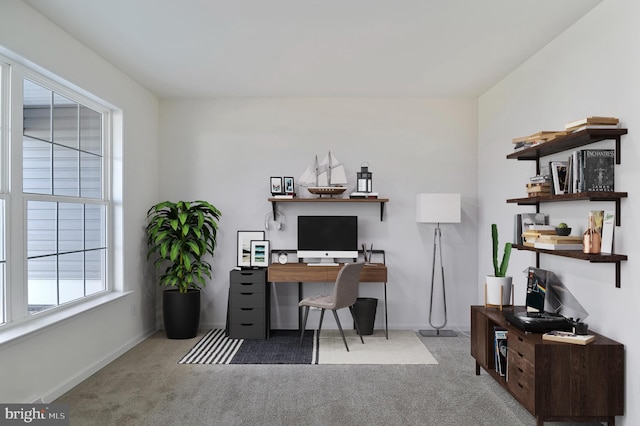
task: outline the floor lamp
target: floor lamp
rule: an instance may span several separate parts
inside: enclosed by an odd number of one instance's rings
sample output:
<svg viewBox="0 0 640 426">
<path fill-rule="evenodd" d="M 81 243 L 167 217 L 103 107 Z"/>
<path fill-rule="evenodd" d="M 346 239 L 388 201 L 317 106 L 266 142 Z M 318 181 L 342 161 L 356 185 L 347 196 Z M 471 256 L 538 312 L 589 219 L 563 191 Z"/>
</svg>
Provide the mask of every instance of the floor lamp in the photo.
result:
<svg viewBox="0 0 640 426">
<path fill-rule="evenodd" d="M 447 325 L 447 315 L 446 296 L 444 270 L 442 259 L 441 228 L 440 230 L 440 223 L 461 223 L 461 199 L 460 194 L 452 193 L 424 193 L 416 195 L 416 223 L 436 223 L 437 225 L 434 231 L 433 254 L 431 280 L 431 287 L 429 309 L 429 324 L 435 329 L 431 330 L 420 330 L 421 336 L 432 336 L 453 337 L 457 335 L 453 330 L 441 330 Z M 444 322 L 440 325 L 434 325 L 432 321 L 433 307 L 433 303 L 436 254 L 438 247 L 442 280 L 442 290 L 444 313 Z"/>
</svg>

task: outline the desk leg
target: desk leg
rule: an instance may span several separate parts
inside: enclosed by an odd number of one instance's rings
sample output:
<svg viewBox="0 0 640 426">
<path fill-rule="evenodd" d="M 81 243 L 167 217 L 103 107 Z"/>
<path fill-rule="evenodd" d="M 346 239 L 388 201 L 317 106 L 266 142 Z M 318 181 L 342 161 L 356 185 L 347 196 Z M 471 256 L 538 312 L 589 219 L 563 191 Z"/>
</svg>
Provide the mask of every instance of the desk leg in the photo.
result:
<svg viewBox="0 0 640 426">
<path fill-rule="evenodd" d="M 298 307 L 298 329 L 301 333 L 303 332 L 302 327 L 302 315 L 303 309 L 302 307 Z M 303 293 L 302 288 L 303 288 L 303 284 L 302 282 L 298 282 L 298 299 L 299 303 L 301 301 L 303 297 Z"/>
<path fill-rule="evenodd" d="M 387 340 L 388 338 L 388 319 L 387 300 L 387 284 L 388 283 L 384 282 L 384 301 L 385 321 L 385 334 Z"/>
</svg>

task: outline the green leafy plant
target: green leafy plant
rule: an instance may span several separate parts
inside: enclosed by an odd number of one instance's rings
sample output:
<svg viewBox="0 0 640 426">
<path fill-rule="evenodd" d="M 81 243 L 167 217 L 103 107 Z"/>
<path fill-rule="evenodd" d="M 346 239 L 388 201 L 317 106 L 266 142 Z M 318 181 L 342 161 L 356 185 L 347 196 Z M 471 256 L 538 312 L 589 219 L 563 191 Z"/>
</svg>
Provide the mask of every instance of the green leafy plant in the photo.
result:
<svg viewBox="0 0 640 426">
<path fill-rule="evenodd" d="M 154 265 L 159 268 L 164 264 L 168 265 L 159 279 L 159 286 L 177 287 L 180 293 L 185 293 L 190 289 L 201 289 L 206 286 L 205 276 L 211 278 L 212 265 L 203 258 L 207 254 L 213 255 L 216 244 L 218 222 L 221 216 L 221 212 L 211 204 L 205 201 L 198 200 L 193 202 L 180 201 L 176 202 L 165 201 L 155 205 L 148 210 L 146 231 L 148 248 L 147 259 L 155 255 Z"/>
<path fill-rule="evenodd" d="M 498 265 L 498 230 L 496 224 L 491 224 L 493 255 L 494 277 L 505 277 L 508 267 L 512 246 L 512 245 L 509 241 L 505 245 L 502 260 Z"/>
<path fill-rule="evenodd" d="M 559 228 L 568 228 L 568 225 L 565 223 L 563 222 L 559 224 L 558 227 Z"/>
</svg>

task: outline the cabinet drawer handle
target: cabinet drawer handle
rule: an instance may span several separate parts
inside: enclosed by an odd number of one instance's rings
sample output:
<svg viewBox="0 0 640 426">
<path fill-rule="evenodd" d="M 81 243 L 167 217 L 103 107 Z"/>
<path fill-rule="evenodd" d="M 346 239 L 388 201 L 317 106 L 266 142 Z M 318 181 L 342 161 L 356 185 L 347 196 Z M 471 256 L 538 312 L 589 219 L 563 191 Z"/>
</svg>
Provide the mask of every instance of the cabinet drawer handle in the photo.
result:
<svg viewBox="0 0 640 426">
<path fill-rule="evenodd" d="M 247 296 L 249 295 L 253 295 L 255 293 L 251 292 L 242 292 L 239 294 Z"/>
<path fill-rule="evenodd" d="M 240 308 L 240 310 L 245 311 L 251 311 L 254 309 L 252 308 Z"/>
<path fill-rule="evenodd" d="M 520 388 L 524 389 L 524 387 L 519 381 L 517 384 Z"/>
<path fill-rule="evenodd" d="M 250 282 L 244 283 L 246 282 L 244 282 L 239 283 L 244 286 L 250 286 L 254 284 Z"/>
<path fill-rule="evenodd" d="M 255 324 L 251 323 L 243 323 L 240 325 L 245 326 L 252 326 Z"/>
<path fill-rule="evenodd" d="M 520 358 L 524 358 L 524 355 L 522 353 L 516 352 L 517 354 Z"/>
<path fill-rule="evenodd" d="M 517 335 L 517 340 L 518 338 L 519 342 L 523 342 L 524 341 L 522 337 L 518 336 Z"/>
<path fill-rule="evenodd" d="M 520 373 L 524 373 L 524 370 L 522 368 L 518 367 L 517 368 Z"/>
</svg>

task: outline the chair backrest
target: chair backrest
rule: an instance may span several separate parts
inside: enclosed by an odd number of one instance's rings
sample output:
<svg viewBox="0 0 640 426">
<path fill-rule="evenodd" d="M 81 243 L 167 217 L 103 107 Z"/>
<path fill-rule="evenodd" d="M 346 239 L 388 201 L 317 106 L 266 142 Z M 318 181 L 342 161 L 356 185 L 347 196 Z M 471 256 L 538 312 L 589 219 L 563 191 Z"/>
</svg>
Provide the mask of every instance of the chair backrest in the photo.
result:
<svg viewBox="0 0 640 426">
<path fill-rule="evenodd" d="M 339 272 L 336 281 L 333 295 L 335 308 L 333 309 L 338 309 L 351 306 L 355 303 L 358 295 L 358 286 L 360 279 L 360 275 L 364 265 L 364 263 L 352 263 L 348 264 L 345 264 Z"/>
</svg>

